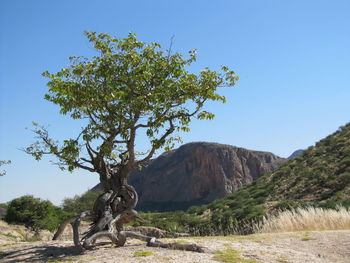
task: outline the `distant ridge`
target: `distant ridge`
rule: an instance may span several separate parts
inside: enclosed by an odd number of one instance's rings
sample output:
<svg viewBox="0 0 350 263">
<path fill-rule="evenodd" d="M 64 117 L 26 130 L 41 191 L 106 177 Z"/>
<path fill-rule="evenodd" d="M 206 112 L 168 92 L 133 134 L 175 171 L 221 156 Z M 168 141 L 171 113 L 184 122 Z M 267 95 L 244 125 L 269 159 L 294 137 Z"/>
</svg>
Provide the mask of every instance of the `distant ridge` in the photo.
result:
<svg viewBox="0 0 350 263">
<path fill-rule="evenodd" d="M 301 149 L 295 151 L 286 159 L 292 159 L 302 154 L 305 150 Z"/>
</svg>

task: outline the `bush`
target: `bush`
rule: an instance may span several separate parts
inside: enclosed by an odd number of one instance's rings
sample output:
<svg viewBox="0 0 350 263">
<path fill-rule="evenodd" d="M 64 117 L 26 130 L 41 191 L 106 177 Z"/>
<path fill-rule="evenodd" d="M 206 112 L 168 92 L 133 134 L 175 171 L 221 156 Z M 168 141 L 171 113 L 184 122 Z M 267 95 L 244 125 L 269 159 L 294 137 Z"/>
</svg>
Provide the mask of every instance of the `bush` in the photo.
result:
<svg viewBox="0 0 350 263">
<path fill-rule="evenodd" d="M 63 201 L 63 205 L 62 203 L 63 210 L 70 213 L 79 214 L 85 211 L 92 210 L 93 208 L 94 203 L 98 197 L 104 191 L 100 190 L 89 190 L 80 196 L 76 195 L 75 197 L 71 198 L 65 198 Z"/>
<path fill-rule="evenodd" d="M 7 209 L 7 204 L 3 203 L 1 203 L 0 206 L 0 220 L 3 220 L 4 216 L 5 217 Z"/>
<path fill-rule="evenodd" d="M 41 200 L 40 198 L 36 198 L 30 195 L 26 195 L 15 199 L 11 201 L 8 205 L 7 209 L 7 213 L 5 217 L 5 221 L 9 223 L 16 224 L 22 224 L 31 229 L 35 231 L 42 229 L 46 229 L 52 231 L 56 229 L 58 225 L 65 217 L 69 216 L 69 214 L 64 212 L 61 208 L 55 206 L 49 201 Z"/>
</svg>

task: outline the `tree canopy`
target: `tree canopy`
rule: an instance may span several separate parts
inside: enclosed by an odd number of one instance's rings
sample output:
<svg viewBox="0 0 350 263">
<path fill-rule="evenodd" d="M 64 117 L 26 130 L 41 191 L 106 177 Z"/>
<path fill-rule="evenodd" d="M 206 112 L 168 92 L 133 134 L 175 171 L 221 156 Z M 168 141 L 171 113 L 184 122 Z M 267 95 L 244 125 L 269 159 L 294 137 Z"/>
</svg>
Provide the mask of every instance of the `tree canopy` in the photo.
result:
<svg viewBox="0 0 350 263">
<path fill-rule="evenodd" d="M 3 161 L 5 160 L 0 160 L 0 167 L 4 165 L 7 165 L 11 163 L 11 161 L 9 160 Z M 2 176 L 6 175 L 6 171 L 4 170 L 2 171 L 0 171 L 0 176 Z"/>
<path fill-rule="evenodd" d="M 233 86 L 238 79 L 235 73 L 224 65 L 221 73 L 206 68 L 198 74 L 190 73 L 187 69 L 196 59 L 196 50 L 190 51 L 188 58 L 183 58 L 181 53 L 172 53 L 171 48 L 164 51 L 159 43 L 146 43 L 138 41 L 135 34 L 130 33 L 126 38 L 111 37 L 108 33 L 85 32 L 86 36 L 98 53 L 95 57 L 70 57 L 71 65 L 55 73 L 44 72 L 43 76 L 49 78 L 48 85 L 49 89 L 45 99 L 58 105 L 62 114 L 68 114 L 71 118 L 85 120 L 85 125 L 76 137 L 59 142 L 51 138 L 46 128 L 34 123 L 34 130 L 39 140 L 23 150 L 40 160 L 44 154 L 52 154 L 57 157 L 60 168 L 72 171 L 76 168 L 82 168 L 92 172 L 101 173 L 107 163 L 110 168 L 127 167 L 131 168 L 142 165 L 150 159 L 157 149 L 163 148 L 170 149 L 177 137 L 172 134 L 177 131 L 189 131 L 189 124 L 192 118 L 205 119 L 212 119 L 215 115 L 203 109 L 205 102 L 210 100 L 225 102 L 225 97 L 218 94 L 215 90 L 221 86 Z M 150 142 L 150 150 L 139 155 L 135 151 L 135 143 L 136 135 L 141 129 Z"/>
</svg>

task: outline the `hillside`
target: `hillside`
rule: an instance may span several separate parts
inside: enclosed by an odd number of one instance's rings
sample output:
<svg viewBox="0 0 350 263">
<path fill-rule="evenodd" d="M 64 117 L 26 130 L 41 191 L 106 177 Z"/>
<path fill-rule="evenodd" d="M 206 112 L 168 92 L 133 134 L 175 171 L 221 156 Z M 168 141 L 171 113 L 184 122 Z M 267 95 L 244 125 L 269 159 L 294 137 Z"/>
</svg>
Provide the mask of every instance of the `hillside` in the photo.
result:
<svg viewBox="0 0 350 263">
<path fill-rule="evenodd" d="M 341 202 L 350 202 L 350 123 L 339 129 L 333 134 L 320 141 L 314 146 L 309 148 L 299 156 L 287 163 L 272 174 L 264 176 L 261 181 L 269 184 L 269 193 L 266 200 L 270 202 L 274 201 L 278 202 L 282 200 L 293 200 L 307 202 L 318 202 L 322 203 Z"/>
<path fill-rule="evenodd" d="M 295 151 L 286 159 L 292 159 L 302 154 L 304 151 L 303 149 L 300 149 Z"/>
<path fill-rule="evenodd" d="M 347 124 L 331 135 L 320 141 L 313 146 L 304 151 L 301 155 L 290 160 L 272 173 L 263 175 L 251 184 L 244 186 L 235 192 L 204 206 L 193 206 L 185 213 L 144 214 L 151 225 L 171 230 L 173 228 L 199 235 L 225 234 L 235 232 L 251 234 L 252 230 L 247 222 L 260 220 L 266 215 L 280 209 L 310 205 L 322 207 L 336 208 L 337 205 L 350 206 L 350 124 Z"/>
<path fill-rule="evenodd" d="M 304 206 L 312 204 L 317 206 L 334 207 L 338 204 L 350 206 L 350 123 L 338 129 L 334 134 L 333 134 L 320 141 L 305 151 L 299 156 L 286 163 L 274 172 L 263 176 L 258 179 L 251 184 L 241 188 L 236 192 L 214 202 L 206 206 L 198 207 L 194 207 L 189 210 L 191 214 L 199 219 L 199 231 L 205 231 L 201 233 L 206 235 L 205 227 L 215 232 L 217 232 L 223 229 L 228 231 L 235 226 L 237 222 L 242 221 L 256 220 L 260 219 L 269 212 L 290 207 Z"/>
<path fill-rule="evenodd" d="M 152 161 L 140 171 L 135 169 L 129 179 L 129 183 L 135 187 L 139 195 L 139 201 L 137 209 L 143 211 L 165 211 L 184 210 L 193 205 L 198 205 L 207 204 L 230 193 L 234 192 L 242 186 L 255 180 L 265 173 L 269 173 L 277 169 L 286 160 L 268 152 L 264 152 L 254 151 L 223 144 L 202 142 L 196 142 L 183 145 L 177 149 L 164 153 Z"/>
</svg>

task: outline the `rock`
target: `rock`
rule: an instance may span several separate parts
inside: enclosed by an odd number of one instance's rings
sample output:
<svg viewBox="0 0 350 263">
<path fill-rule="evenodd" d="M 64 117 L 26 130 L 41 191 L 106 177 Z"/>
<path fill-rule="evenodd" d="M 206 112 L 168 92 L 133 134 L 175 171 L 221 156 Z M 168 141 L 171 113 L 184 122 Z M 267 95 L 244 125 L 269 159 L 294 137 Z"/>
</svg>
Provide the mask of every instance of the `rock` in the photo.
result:
<svg viewBox="0 0 350 263">
<path fill-rule="evenodd" d="M 185 210 L 193 205 L 201 205 L 209 203 L 216 199 L 224 196 L 235 191 L 244 185 L 251 182 L 266 173 L 271 173 L 288 160 L 280 157 L 268 152 L 255 151 L 223 144 L 203 142 L 194 142 L 183 145 L 177 149 L 166 152 L 151 161 L 140 171 L 136 169 L 132 172 L 129 178 L 129 183 L 135 187 L 139 195 L 139 201 L 136 209 L 143 211 L 166 211 Z M 101 189 L 101 185 L 97 184 L 92 190 Z"/>
<path fill-rule="evenodd" d="M 186 209 L 191 206 L 205 204 L 235 191 L 244 185 L 251 182 L 266 173 L 270 173 L 279 167 L 286 160 L 268 152 L 253 151 L 228 145 L 213 143 L 198 142 L 186 144 L 175 150 L 166 152 L 150 162 L 145 168 L 140 171 L 135 170 L 131 175 L 128 182 L 135 187 L 139 195 L 139 201 L 137 209 L 144 211 L 168 211 L 182 209 Z"/>
</svg>

